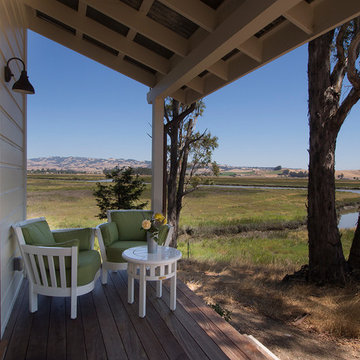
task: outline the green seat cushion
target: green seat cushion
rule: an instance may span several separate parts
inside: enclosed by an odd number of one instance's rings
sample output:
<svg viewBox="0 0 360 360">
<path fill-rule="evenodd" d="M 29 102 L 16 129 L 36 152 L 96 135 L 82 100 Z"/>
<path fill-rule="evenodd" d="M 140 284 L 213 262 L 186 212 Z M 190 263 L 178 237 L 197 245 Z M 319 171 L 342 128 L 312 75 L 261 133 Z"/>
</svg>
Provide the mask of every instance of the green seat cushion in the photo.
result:
<svg viewBox="0 0 360 360">
<path fill-rule="evenodd" d="M 90 238 L 91 240 L 92 229 L 90 228 L 82 228 L 78 229 L 73 229 L 65 231 L 53 232 L 53 236 L 55 240 L 55 242 L 65 242 L 74 239 L 78 239 L 79 241 L 79 249 L 80 251 L 85 250 L 89 250 L 91 249 Z"/>
<path fill-rule="evenodd" d="M 148 210 L 141 211 L 137 210 L 133 211 L 131 210 L 129 211 L 124 211 L 114 212 L 110 213 L 111 221 L 116 223 L 118 230 L 118 239 L 121 241 L 146 241 L 146 233 L 144 229 L 142 229 L 142 221 L 145 219 L 151 219 L 152 215 L 152 211 Z"/>
<path fill-rule="evenodd" d="M 95 275 L 100 268 L 101 264 L 101 260 L 100 255 L 97 250 L 88 250 L 84 251 L 80 251 L 78 257 L 78 266 L 77 285 L 80 286 L 86 285 L 94 280 Z M 67 287 L 71 287 L 71 269 L 66 269 L 66 281 Z M 59 288 L 61 283 L 60 280 L 60 272 L 56 270 L 56 274 L 57 284 Z M 49 286 L 51 283 L 49 271 L 47 275 Z"/>
<path fill-rule="evenodd" d="M 60 242 L 53 244 L 49 244 L 43 245 L 41 246 L 50 247 L 68 247 L 77 246 L 78 248 L 78 253 L 79 251 L 79 240 L 77 239 L 73 239 L 71 240 L 60 243 Z M 67 256 L 65 258 L 65 268 L 70 270 L 71 266 L 71 257 Z M 55 256 L 54 259 L 54 265 L 56 270 L 59 270 L 59 258 Z M 49 269 L 47 258 L 44 259 L 44 264 L 46 269 Z"/>
<path fill-rule="evenodd" d="M 85 285 L 94 280 L 95 275 L 101 266 L 101 260 L 99 252 L 95 250 L 89 250 L 85 251 L 80 251 L 78 258 L 78 286 Z"/>
<path fill-rule="evenodd" d="M 117 262 L 121 263 L 126 262 L 122 257 L 122 253 L 127 249 L 132 247 L 139 246 L 147 245 L 147 241 L 116 241 L 108 247 L 106 249 L 107 260 L 111 262 Z"/>
<path fill-rule="evenodd" d="M 32 222 L 34 223 L 27 224 L 21 227 L 24 238 L 26 244 L 31 245 L 50 245 L 56 243 L 53 235 L 46 221 L 42 220 L 43 221 Z"/>
<path fill-rule="evenodd" d="M 116 241 L 118 241 L 118 237 L 120 236 L 118 234 L 118 230 L 117 226 L 115 222 L 109 222 L 111 223 L 106 223 L 99 226 L 101 231 L 102 236 L 105 247 L 109 246 L 110 245 Z"/>
</svg>

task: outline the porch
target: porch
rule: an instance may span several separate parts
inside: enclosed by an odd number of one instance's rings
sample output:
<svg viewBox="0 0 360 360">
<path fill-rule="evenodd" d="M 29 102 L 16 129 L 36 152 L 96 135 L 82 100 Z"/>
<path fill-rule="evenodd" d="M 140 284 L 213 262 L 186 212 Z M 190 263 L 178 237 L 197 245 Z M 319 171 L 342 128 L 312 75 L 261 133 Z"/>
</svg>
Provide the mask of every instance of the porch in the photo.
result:
<svg viewBox="0 0 360 360">
<path fill-rule="evenodd" d="M 180 281 L 177 286 L 177 308 L 175 312 L 170 311 L 168 306 L 169 290 L 165 283 L 162 299 L 156 298 L 155 287 L 148 284 L 147 291 L 147 316 L 143 319 L 138 317 L 137 291 L 134 305 L 127 304 L 127 275 L 125 271 L 110 274 L 108 284 L 103 287 L 98 279 L 94 292 L 78 297 L 78 318 L 72 321 L 69 314 L 70 308 L 69 298 L 55 298 L 39 296 L 39 311 L 33 314 L 28 311 L 28 291 L 27 280 L 24 281 L 0 345 L 0 357 L 6 359 L 159 359 L 274 359 L 264 349 L 260 349 L 250 337 L 240 334 Z"/>
</svg>

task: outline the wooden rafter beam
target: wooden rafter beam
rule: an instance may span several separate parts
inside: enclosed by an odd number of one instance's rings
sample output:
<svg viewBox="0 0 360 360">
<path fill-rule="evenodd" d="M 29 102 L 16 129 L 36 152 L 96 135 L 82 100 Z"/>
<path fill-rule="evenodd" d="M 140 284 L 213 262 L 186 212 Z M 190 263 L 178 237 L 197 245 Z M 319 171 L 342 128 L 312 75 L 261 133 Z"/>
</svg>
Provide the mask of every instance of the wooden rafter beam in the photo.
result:
<svg viewBox="0 0 360 360">
<path fill-rule="evenodd" d="M 80 1 L 78 7 L 78 11 L 80 19 L 83 19 L 86 15 L 86 4 Z M 80 38 L 82 38 L 83 34 L 80 30 L 76 31 L 76 36 Z"/>
<path fill-rule="evenodd" d="M 313 9 L 310 4 L 308 4 L 304 2 L 301 3 L 284 13 L 284 17 L 286 18 L 295 25 L 301 29 L 310 36 L 313 32 Z"/>
<path fill-rule="evenodd" d="M 170 69 L 170 65 L 168 60 L 147 49 L 140 45 L 113 31 L 91 19 L 85 16 L 81 17 L 79 14 L 68 7 L 56 1 L 30 0 L 23 0 L 24 3 L 62 22 L 116 50 L 138 61 L 163 74 L 166 74 Z"/>
<path fill-rule="evenodd" d="M 334 28 L 360 15 L 360 2 L 356 0 L 351 0 L 340 3 L 336 0 L 331 0 L 318 3 L 313 9 L 313 33 L 310 35 L 305 32 L 301 28 L 290 22 L 281 27 L 281 29 L 275 32 L 264 40 L 263 45 L 263 56 L 261 64 L 249 57 L 244 55 L 238 57 L 228 63 L 228 73 L 231 82 L 253 71 L 299 46 L 304 44 Z M 204 86 L 204 90 L 205 94 L 209 94 L 224 86 L 228 83 L 214 77 L 207 77 Z M 187 105 L 201 98 L 201 96 L 197 97 L 186 96 Z M 326 11 L 327 17 L 323 16 Z"/>
<path fill-rule="evenodd" d="M 262 62 L 262 56 L 263 48 L 262 41 L 254 36 L 253 36 L 247 40 L 239 46 L 237 48 L 242 52 L 253 59 L 260 63 Z"/>
<path fill-rule="evenodd" d="M 144 16 L 136 10 L 125 4 L 120 1 L 98 0 L 85 0 L 89 5 L 97 10 L 145 36 L 179 55 L 184 56 L 188 53 L 188 41 L 174 32 L 163 26 L 146 16 Z"/>
<path fill-rule="evenodd" d="M 163 96 L 167 93 L 171 93 L 191 80 L 205 69 L 215 63 L 225 55 L 241 44 L 281 15 L 296 5 L 303 0 L 264 0 L 260 3 L 257 1 L 247 0 L 236 8 L 228 18 L 220 25 L 185 58 L 162 79 L 157 84 L 148 94 L 148 101 L 151 103 L 157 96 Z"/>
<path fill-rule="evenodd" d="M 71 49 L 100 63 L 135 80 L 145 85 L 150 87 L 155 85 L 156 80 L 154 75 L 117 57 L 98 47 L 92 44 L 88 43 L 65 31 L 61 31 L 52 25 L 32 15 L 31 12 L 28 12 L 29 28 L 33 31 L 38 33 L 43 36 Z"/>
<path fill-rule="evenodd" d="M 209 32 L 212 32 L 215 28 L 217 24 L 216 11 L 212 9 L 208 6 L 198 0 L 158 0 L 168 7 L 173 10 L 185 17 Z"/>
</svg>

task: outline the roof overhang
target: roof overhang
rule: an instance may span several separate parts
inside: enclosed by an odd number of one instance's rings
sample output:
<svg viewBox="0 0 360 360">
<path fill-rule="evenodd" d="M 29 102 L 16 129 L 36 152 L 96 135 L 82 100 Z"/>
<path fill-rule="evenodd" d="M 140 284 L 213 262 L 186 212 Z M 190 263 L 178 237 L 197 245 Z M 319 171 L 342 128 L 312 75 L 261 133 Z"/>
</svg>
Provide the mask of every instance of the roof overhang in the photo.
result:
<svg viewBox="0 0 360 360">
<path fill-rule="evenodd" d="M 155 98 L 170 96 L 186 104 L 190 104 L 335 27 L 360 15 L 360 0 L 156 0 L 19 0 L 24 4 L 28 27 L 38 33 L 150 87 L 147 100 L 152 103 Z"/>
</svg>

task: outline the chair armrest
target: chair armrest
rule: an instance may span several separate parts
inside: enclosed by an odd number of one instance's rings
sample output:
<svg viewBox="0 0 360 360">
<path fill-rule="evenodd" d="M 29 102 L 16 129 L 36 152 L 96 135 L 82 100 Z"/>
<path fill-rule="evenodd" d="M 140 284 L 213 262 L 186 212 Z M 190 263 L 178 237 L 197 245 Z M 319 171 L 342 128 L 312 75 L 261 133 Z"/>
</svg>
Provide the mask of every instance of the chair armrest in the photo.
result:
<svg viewBox="0 0 360 360">
<path fill-rule="evenodd" d="M 74 239 L 78 239 L 80 243 L 79 250 L 83 250 L 94 249 L 95 229 L 93 228 L 70 228 L 68 229 L 62 229 L 52 230 L 53 235 L 56 242 L 63 242 L 68 241 Z"/>
<path fill-rule="evenodd" d="M 105 261 L 107 261 L 106 250 L 104 242 L 101 231 L 100 226 L 101 226 L 108 223 L 103 223 L 96 226 L 95 231 L 96 237 L 98 238 L 99 248 L 100 246 L 100 251 L 103 263 Z"/>
</svg>

